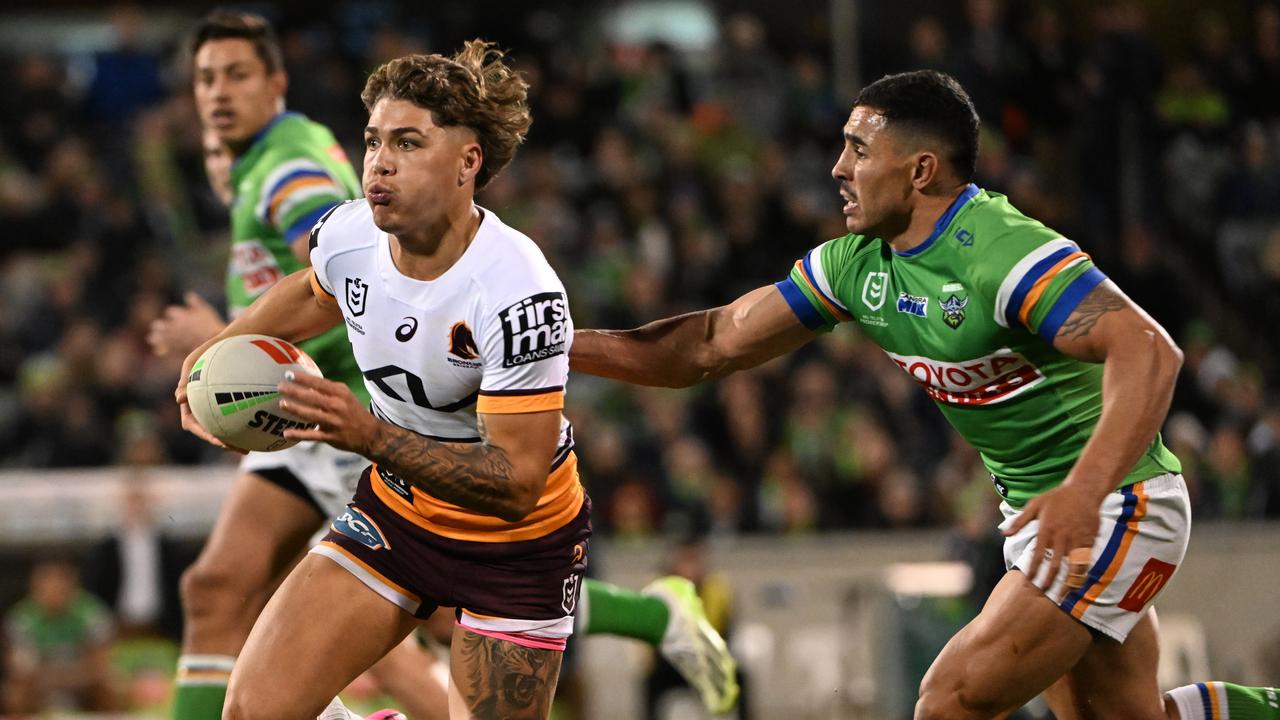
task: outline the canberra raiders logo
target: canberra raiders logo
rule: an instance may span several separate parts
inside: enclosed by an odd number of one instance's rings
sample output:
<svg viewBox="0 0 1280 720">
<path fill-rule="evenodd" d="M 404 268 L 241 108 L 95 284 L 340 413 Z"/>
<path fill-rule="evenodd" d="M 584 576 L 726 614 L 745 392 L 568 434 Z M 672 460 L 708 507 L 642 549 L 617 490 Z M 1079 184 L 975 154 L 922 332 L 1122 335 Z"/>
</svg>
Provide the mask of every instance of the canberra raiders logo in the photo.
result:
<svg viewBox="0 0 1280 720">
<path fill-rule="evenodd" d="M 964 295 L 959 295 L 955 293 L 964 293 L 964 287 L 959 283 L 948 283 L 942 287 L 942 293 L 951 293 L 945 299 L 939 298 L 938 302 L 943 314 L 943 319 L 946 324 L 953 329 L 957 329 L 966 317 L 965 309 L 969 301 L 968 297 Z"/>
</svg>

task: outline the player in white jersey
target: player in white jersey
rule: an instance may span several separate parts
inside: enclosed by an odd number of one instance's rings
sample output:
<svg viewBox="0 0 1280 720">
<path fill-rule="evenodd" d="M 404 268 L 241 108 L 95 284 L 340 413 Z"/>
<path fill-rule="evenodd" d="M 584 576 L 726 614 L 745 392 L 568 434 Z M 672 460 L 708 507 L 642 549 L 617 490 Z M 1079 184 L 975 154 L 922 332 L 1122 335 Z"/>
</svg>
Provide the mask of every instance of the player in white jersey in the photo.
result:
<svg viewBox="0 0 1280 720">
<path fill-rule="evenodd" d="M 473 204 L 473 194 L 508 162 L 529 124 L 524 84 L 486 43 L 474 41 L 454 58 L 417 55 L 390 61 L 371 76 L 363 97 L 368 110 L 364 186 L 368 202 L 342 204 L 318 223 L 312 235 L 312 269 L 285 277 L 217 337 L 259 332 L 297 341 L 343 322 L 373 399 L 374 417 L 341 382 L 299 377 L 281 387 L 286 408 L 318 427 L 290 432 L 293 438 L 322 441 L 372 459 L 352 502 L 322 544 L 289 575 L 257 622 L 233 671 L 224 717 L 310 717 L 437 606 L 458 607 L 452 647 L 451 716 L 544 718 L 549 709 L 587 558 L 590 504 L 578 480 L 571 428 L 561 415 L 571 326 L 560 282 L 532 242 Z M 184 425 L 212 441 L 183 404 Z"/>
</svg>

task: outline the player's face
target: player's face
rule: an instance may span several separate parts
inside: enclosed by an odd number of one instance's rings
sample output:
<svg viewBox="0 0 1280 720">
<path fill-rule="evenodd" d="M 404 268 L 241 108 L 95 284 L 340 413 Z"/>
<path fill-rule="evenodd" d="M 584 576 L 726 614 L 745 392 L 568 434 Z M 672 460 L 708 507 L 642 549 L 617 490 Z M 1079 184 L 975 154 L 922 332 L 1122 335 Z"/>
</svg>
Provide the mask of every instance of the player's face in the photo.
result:
<svg viewBox="0 0 1280 720">
<path fill-rule="evenodd" d="M 887 125 L 887 119 L 874 108 L 858 105 L 853 110 L 844 130 L 844 148 L 832 171 L 832 176 L 838 181 L 840 194 L 847 201 L 843 209 L 848 230 L 853 233 L 882 237 L 892 236 L 904 226 L 909 215 L 915 155 L 902 152 Z"/>
<path fill-rule="evenodd" d="M 474 175 L 473 164 L 479 161 L 478 149 L 473 132 L 465 127 L 436 125 L 431 112 L 408 101 L 384 97 L 373 106 L 365 133 L 365 151 L 363 173 L 363 188 L 377 227 L 396 236 L 439 228 L 462 205 L 470 206 L 473 185 L 469 181 Z"/>
<path fill-rule="evenodd" d="M 232 200 L 231 177 L 232 158 L 229 149 L 221 140 L 216 131 L 208 127 L 202 135 L 202 148 L 204 164 L 208 181 L 216 197 L 225 205 L 230 205 Z"/>
<path fill-rule="evenodd" d="M 194 93 L 197 109 L 203 126 L 214 131 L 224 144 L 237 145 L 248 141 L 282 110 L 286 81 L 283 71 L 270 73 L 249 40 L 233 38 L 206 41 L 194 57 Z"/>
</svg>

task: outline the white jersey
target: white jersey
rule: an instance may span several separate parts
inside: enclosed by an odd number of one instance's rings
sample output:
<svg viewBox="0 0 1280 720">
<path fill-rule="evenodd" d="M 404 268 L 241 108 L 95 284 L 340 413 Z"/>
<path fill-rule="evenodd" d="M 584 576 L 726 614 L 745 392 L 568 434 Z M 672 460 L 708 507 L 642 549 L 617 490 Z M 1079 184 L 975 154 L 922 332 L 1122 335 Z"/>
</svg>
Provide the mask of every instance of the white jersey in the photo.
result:
<svg viewBox="0 0 1280 720">
<path fill-rule="evenodd" d="M 563 285 L 534 242 L 505 224 L 493 213 L 483 210 L 479 230 L 461 257 L 439 277 L 428 282 L 400 274 L 392 259 L 389 235 L 375 227 L 367 201 L 359 200 L 339 205 L 317 223 L 310 236 L 314 291 L 335 301 L 342 312 L 353 351 L 371 397 L 370 410 L 380 419 L 436 440 L 464 443 L 478 442 L 477 413 L 521 413 L 563 409 L 573 328 Z M 544 492 L 534 512 L 516 524 L 467 510 L 415 489 L 386 470 L 378 471 L 373 483 L 383 501 L 429 531 L 456 539 L 486 542 L 522 540 L 543 536 L 574 518 L 585 498 L 577 476 L 571 425 L 562 416 L 559 444 Z"/>
</svg>

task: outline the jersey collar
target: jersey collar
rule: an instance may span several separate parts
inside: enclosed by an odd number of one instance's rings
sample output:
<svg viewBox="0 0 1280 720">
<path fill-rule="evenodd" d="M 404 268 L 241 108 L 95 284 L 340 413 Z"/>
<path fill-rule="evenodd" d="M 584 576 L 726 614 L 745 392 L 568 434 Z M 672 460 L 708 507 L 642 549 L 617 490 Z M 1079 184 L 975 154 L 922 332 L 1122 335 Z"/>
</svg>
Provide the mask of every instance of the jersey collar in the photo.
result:
<svg viewBox="0 0 1280 720">
<path fill-rule="evenodd" d="M 245 151 L 233 161 L 232 168 L 232 172 L 234 173 L 241 160 L 251 155 L 253 151 L 276 125 L 285 119 L 291 117 L 300 116 L 300 113 L 289 111 L 283 111 L 274 117 L 253 136 L 247 145 Z"/>
<path fill-rule="evenodd" d="M 918 255 L 928 249 L 946 230 L 958 212 L 979 193 L 979 188 L 973 183 L 969 183 L 938 220 L 931 235 L 920 245 L 903 252 L 893 251 L 894 255 L 902 257 L 910 257 Z"/>
</svg>

